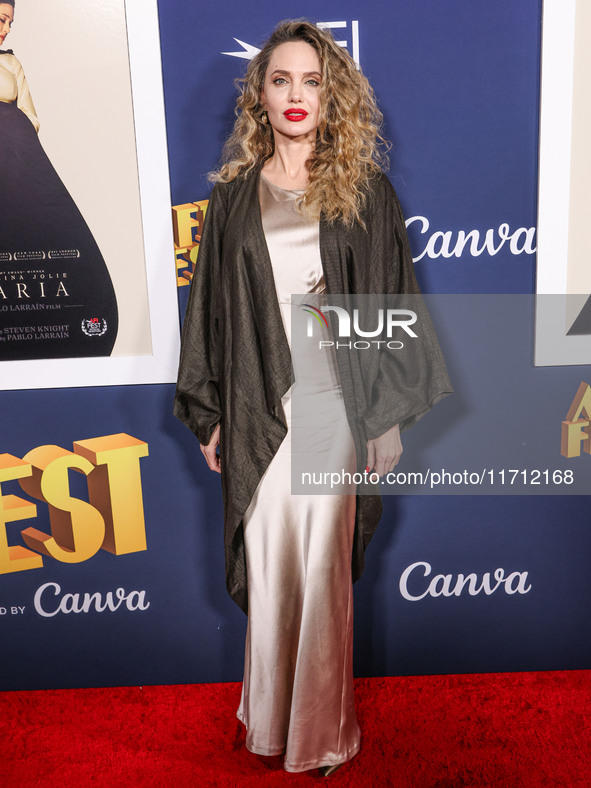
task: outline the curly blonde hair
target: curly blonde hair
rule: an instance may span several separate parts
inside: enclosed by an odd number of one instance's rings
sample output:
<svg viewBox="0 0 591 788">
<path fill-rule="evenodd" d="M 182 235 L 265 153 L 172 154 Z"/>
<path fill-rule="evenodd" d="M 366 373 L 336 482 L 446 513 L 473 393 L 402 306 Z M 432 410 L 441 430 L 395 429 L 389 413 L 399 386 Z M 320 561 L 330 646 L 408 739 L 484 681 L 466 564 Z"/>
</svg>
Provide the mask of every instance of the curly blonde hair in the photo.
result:
<svg viewBox="0 0 591 788">
<path fill-rule="evenodd" d="M 318 54 L 322 70 L 319 123 L 314 153 L 306 163 L 309 174 L 308 184 L 298 206 L 303 214 L 316 219 L 321 215 L 329 222 L 339 219 L 349 226 L 356 220 L 363 224 L 361 216 L 370 180 L 387 167 L 389 144 L 382 135 L 383 118 L 368 80 L 357 68 L 351 56 L 335 41 L 330 33 L 303 19 L 282 21 L 261 50 L 250 62 L 244 77 L 235 81 L 240 90 L 235 112 L 237 116 L 233 130 L 224 147 L 221 167 L 209 175 L 211 181 L 229 182 L 244 177 L 274 153 L 273 128 L 262 120 L 263 110 L 260 99 L 268 64 L 273 50 L 282 43 L 302 41 L 312 46 Z"/>
</svg>

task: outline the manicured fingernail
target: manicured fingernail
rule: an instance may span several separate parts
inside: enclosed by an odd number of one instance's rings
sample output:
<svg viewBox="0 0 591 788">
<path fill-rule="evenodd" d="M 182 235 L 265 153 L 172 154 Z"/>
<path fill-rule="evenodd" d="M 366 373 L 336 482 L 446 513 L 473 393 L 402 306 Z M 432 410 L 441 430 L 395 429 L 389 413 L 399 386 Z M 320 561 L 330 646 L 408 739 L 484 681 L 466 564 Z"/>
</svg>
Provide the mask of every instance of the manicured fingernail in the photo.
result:
<svg viewBox="0 0 591 788">
<path fill-rule="evenodd" d="M 366 473 L 369 472 L 370 469 L 369 466 L 366 466 L 366 470 L 365 468 Z"/>
</svg>

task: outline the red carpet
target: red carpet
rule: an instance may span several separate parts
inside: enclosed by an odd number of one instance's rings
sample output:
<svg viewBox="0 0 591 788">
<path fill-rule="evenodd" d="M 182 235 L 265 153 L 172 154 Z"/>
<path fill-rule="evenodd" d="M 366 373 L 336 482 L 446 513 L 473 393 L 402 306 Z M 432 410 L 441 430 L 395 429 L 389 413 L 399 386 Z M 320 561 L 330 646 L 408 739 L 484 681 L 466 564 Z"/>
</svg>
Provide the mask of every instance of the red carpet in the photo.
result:
<svg viewBox="0 0 591 788">
<path fill-rule="evenodd" d="M 358 712 L 363 738 L 360 755 L 329 778 L 319 778 L 317 771 L 298 775 L 284 773 L 280 758 L 262 758 L 245 751 L 243 727 L 234 716 L 239 699 L 240 684 L 229 684 L 0 693 L 0 787 L 5 788 L 66 788 L 142 786 L 293 786 L 316 785 L 347 786 L 393 786 L 397 788 L 455 788 L 459 786 L 530 787 L 591 786 L 591 671 L 554 672 L 363 679 L 356 681 Z"/>
</svg>

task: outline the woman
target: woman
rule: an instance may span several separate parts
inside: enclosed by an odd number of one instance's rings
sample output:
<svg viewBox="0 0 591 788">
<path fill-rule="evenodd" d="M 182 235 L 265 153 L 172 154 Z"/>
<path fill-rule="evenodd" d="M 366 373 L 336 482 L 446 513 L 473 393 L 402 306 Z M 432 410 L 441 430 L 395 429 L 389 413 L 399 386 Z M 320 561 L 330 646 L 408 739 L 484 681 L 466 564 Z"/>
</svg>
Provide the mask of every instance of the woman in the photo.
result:
<svg viewBox="0 0 591 788">
<path fill-rule="evenodd" d="M 0 332 L 0 360 L 110 355 L 117 335 L 118 315 L 115 294 L 104 259 L 84 219 L 42 148 L 37 135 L 40 125 L 21 64 L 11 50 L 0 50 L 0 128 L 2 132 L 0 149 L 0 247 L 1 301 L 6 313 Z M 14 17 L 14 0 L 0 3 L 0 46 L 9 33 Z"/>
<path fill-rule="evenodd" d="M 328 421 L 333 446 L 322 440 L 319 452 L 346 470 L 369 468 L 381 475 L 394 467 L 401 455 L 400 432 L 451 389 L 436 341 L 424 342 L 424 366 L 406 389 L 389 392 L 364 375 L 363 360 L 326 354 L 312 362 L 292 353 L 290 294 L 307 292 L 306 303 L 320 312 L 324 294 L 418 293 L 403 221 L 394 191 L 380 168 L 380 115 L 368 82 L 329 33 L 301 20 L 282 23 L 249 65 L 238 102 L 238 118 L 210 199 L 185 320 L 175 412 L 196 434 L 210 469 L 221 473 L 224 499 L 227 587 L 233 599 L 248 613 L 244 684 L 238 716 L 247 726 L 247 749 L 264 756 L 285 753 L 284 768 L 293 773 L 319 767 L 328 775 L 358 752 L 360 736 L 354 709 L 352 662 L 352 582 L 363 572 L 363 554 L 381 515 L 381 499 L 372 485 L 342 490 L 340 495 L 290 495 L 291 440 L 296 428 L 306 430 L 305 407 Z M 304 406 L 292 420 L 292 391 L 303 388 Z"/>
</svg>

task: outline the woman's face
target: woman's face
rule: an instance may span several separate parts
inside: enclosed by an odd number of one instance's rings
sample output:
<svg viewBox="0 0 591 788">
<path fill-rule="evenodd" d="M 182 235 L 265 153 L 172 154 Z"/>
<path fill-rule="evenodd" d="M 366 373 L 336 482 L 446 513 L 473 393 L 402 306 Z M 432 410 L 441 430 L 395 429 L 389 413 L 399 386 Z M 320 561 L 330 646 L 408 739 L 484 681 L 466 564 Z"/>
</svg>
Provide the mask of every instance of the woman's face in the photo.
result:
<svg viewBox="0 0 591 788">
<path fill-rule="evenodd" d="M 0 46 L 3 44 L 4 40 L 10 31 L 10 27 L 14 17 L 14 9 L 12 5 L 5 3 L 0 3 Z"/>
<path fill-rule="evenodd" d="M 280 44 L 272 52 L 267 69 L 261 96 L 261 104 L 267 112 L 269 121 L 275 133 L 290 138 L 308 136 L 314 140 L 319 121 L 320 103 L 321 63 L 317 52 L 311 45 L 301 41 Z"/>
</svg>

